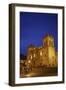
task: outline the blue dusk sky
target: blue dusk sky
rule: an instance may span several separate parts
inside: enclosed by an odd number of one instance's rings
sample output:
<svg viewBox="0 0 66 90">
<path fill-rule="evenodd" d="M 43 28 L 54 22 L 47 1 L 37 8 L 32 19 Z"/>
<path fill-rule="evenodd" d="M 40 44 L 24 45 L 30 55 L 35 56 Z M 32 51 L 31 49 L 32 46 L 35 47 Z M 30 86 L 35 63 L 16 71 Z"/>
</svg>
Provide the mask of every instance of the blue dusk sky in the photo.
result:
<svg viewBox="0 0 66 90">
<path fill-rule="evenodd" d="M 52 35 L 54 38 L 54 42 L 56 50 L 58 49 L 58 15 L 57 14 L 49 13 L 39 13 L 25 12 L 20 12 L 20 54 L 27 55 L 28 46 L 30 45 L 34 45 L 34 46 L 38 47 L 42 46 L 42 38 L 48 34 Z"/>
</svg>

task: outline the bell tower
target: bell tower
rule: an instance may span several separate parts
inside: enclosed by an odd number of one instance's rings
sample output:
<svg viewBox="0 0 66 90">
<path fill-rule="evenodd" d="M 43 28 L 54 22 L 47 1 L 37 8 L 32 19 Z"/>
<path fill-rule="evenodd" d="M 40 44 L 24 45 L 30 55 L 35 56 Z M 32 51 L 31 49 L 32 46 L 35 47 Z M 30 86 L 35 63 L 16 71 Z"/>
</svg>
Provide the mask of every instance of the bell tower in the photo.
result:
<svg viewBox="0 0 66 90">
<path fill-rule="evenodd" d="M 54 40 L 52 36 L 48 35 L 45 37 L 44 36 L 43 42 L 43 46 L 47 47 L 52 46 L 50 47 L 54 47 Z"/>
<path fill-rule="evenodd" d="M 56 54 L 54 44 L 54 38 L 52 36 L 48 35 L 45 37 L 44 36 L 43 42 L 43 46 L 45 49 L 45 51 L 47 55 L 46 57 L 48 57 L 47 62 L 48 60 L 48 66 L 55 67 L 56 63 Z"/>
</svg>

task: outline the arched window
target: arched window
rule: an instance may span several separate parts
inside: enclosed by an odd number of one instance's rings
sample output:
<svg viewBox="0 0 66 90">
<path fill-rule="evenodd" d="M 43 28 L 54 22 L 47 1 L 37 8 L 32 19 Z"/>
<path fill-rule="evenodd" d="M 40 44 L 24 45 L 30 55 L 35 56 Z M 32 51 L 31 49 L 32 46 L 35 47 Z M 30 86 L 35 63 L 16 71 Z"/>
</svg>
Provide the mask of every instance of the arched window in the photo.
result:
<svg viewBox="0 0 66 90">
<path fill-rule="evenodd" d="M 42 51 L 40 51 L 40 56 L 42 56 Z"/>
<path fill-rule="evenodd" d="M 31 58 L 32 60 L 32 55 L 30 56 Z"/>
<path fill-rule="evenodd" d="M 34 52 L 34 56 L 35 58 L 35 54 Z"/>
</svg>

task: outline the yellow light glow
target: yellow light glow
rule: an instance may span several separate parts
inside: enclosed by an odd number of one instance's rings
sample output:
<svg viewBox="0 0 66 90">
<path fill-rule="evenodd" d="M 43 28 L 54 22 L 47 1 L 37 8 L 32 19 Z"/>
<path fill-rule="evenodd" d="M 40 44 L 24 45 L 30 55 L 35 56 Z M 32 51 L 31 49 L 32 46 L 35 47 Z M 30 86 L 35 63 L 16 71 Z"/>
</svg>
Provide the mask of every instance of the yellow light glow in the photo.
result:
<svg viewBox="0 0 66 90">
<path fill-rule="evenodd" d="M 34 56 L 35 58 L 35 53 Z"/>
<path fill-rule="evenodd" d="M 30 60 L 27 62 L 30 63 Z"/>
<path fill-rule="evenodd" d="M 32 60 L 32 56 L 31 54 L 31 58 Z"/>
<path fill-rule="evenodd" d="M 42 56 L 42 51 L 40 51 L 40 56 Z"/>
</svg>

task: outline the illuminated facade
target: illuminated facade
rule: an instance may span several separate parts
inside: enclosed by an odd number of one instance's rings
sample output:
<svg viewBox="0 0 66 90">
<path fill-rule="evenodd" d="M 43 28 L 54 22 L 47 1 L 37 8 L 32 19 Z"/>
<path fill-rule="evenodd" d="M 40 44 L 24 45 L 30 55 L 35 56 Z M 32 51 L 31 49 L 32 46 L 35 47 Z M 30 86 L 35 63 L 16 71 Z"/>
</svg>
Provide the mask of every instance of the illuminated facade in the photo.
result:
<svg viewBox="0 0 66 90">
<path fill-rule="evenodd" d="M 32 46 L 34 45 L 29 46 L 28 49 L 27 60 L 24 61 L 26 62 L 24 62 L 27 68 L 28 67 L 35 67 L 33 68 L 42 66 L 47 67 L 57 67 L 57 58 L 58 58 L 56 50 L 55 52 L 54 42 L 54 38 L 52 36 L 48 35 L 45 37 L 44 37 L 42 41 L 43 41 L 43 43 L 42 47 L 37 47 L 39 48 Z"/>
</svg>

